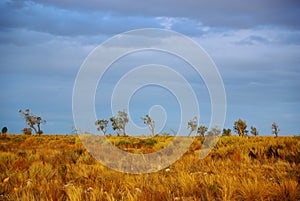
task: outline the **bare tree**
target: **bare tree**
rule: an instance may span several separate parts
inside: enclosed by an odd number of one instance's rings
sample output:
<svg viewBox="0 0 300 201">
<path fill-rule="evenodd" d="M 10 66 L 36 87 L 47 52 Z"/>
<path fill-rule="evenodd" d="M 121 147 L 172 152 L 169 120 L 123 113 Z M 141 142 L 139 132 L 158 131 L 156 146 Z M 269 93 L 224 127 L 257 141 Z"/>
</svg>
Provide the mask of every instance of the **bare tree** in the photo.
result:
<svg viewBox="0 0 300 201">
<path fill-rule="evenodd" d="M 221 132 L 221 131 L 217 126 L 213 126 L 215 127 L 211 128 L 211 130 L 207 132 L 207 136 L 218 136 Z"/>
<path fill-rule="evenodd" d="M 146 126 L 148 126 L 148 127 L 150 130 L 152 134 L 153 137 L 155 134 L 155 121 L 153 121 L 151 117 L 149 115 L 145 115 L 145 117 L 141 117 L 141 118 Z"/>
<path fill-rule="evenodd" d="M 34 115 L 35 114 L 31 114 L 29 109 L 27 109 L 24 111 L 20 109 L 19 112 L 20 113 L 22 117 L 24 117 L 25 120 L 28 126 L 34 130 L 36 134 L 37 134 L 41 135 L 43 132 L 40 127 L 42 125 L 40 124 L 45 124 L 46 122 L 46 121 L 42 119 L 42 117 Z"/>
<path fill-rule="evenodd" d="M 174 136 L 177 136 L 178 131 L 175 130 L 171 128 L 172 129 L 170 129 Z"/>
<path fill-rule="evenodd" d="M 76 136 L 79 132 L 79 129 L 78 129 L 74 126 L 72 126 L 71 130 L 71 134 L 76 134 Z"/>
<path fill-rule="evenodd" d="M 191 132 L 197 131 L 198 123 L 198 122 L 196 115 L 193 119 L 188 122 L 188 129 L 190 129 L 189 136 L 193 133 Z"/>
<path fill-rule="evenodd" d="M 275 121 L 272 125 L 272 133 L 276 136 L 274 137 L 278 137 L 279 132 L 280 130 L 278 125 Z"/>
</svg>

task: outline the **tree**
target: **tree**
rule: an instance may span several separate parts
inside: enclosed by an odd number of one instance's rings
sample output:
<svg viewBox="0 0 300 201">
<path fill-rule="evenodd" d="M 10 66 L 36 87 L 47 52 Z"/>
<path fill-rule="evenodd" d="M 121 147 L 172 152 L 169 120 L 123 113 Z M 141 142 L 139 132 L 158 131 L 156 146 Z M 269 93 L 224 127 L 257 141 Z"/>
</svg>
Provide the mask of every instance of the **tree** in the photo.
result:
<svg viewBox="0 0 300 201">
<path fill-rule="evenodd" d="M 230 136 L 231 134 L 231 129 L 227 128 L 229 129 L 225 129 L 224 127 L 223 131 L 222 136 Z"/>
<path fill-rule="evenodd" d="M 77 135 L 79 133 L 79 129 L 78 129 L 74 126 L 72 126 L 71 130 L 71 134 L 73 134 Z"/>
<path fill-rule="evenodd" d="M 259 133 L 256 127 L 252 126 L 251 127 L 251 133 L 253 136 L 257 136 Z"/>
<path fill-rule="evenodd" d="M 218 136 L 221 132 L 221 130 L 216 126 L 212 128 L 207 134 L 207 136 Z"/>
<path fill-rule="evenodd" d="M 1 134 L 4 136 L 6 136 L 7 131 L 8 131 L 7 127 L 3 127 L 2 130 Z"/>
<path fill-rule="evenodd" d="M 145 117 L 141 117 L 141 118 L 146 126 L 148 126 L 148 127 L 150 130 L 152 134 L 153 137 L 155 133 L 155 121 L 153 121 L 151 117 L 149 115 L 145 115 Z"/>
<path fill-rule="evenodd" d="M 276 136 L 274 137 L 278 137 L 279 132 L 280 130 L 278 125 L 275 121 L 272 125 L 272 133 Z"/>
<path fill-rule="evenodd" d="M 247 126 L 246 121 L 245 121 L 241 119 L 237 120 L 234 124 L 234 129 L 238 134 L 238 135 L 243 137 L 243 136 L 247 135 L 247 132 L 249 131 L 246 130 Z"/>
<path fill-rule="evenodd" d="M 118 122 L 120 126 L 119 126 L 120 128 L 123 132 L 123 136 L 126 136 L 126 124 L 127 124 L 129 120 L 128 119 L 128 115 L 126 111 L 119 111 L 118 114 L 118 121 L 120 122 Z"/>
<path fill-rule="evenodd" d="M 188 129 L 190 129 L 189 136 L 190 136 L 192 132 L 196 131 L 198 126 L 198 122 L 197 117 L 194 117 L 193 119 L 188 122 Z"/>
<path fill-rule="evenodd" d="M 101 120 L 97 120 L 95 123 L 96 126 L 99 126 L 97 128 L 98 130 L 103 132 L 104 135 L 106 135 L 107 130 L 108 120 L 103 119 Z"/>
<path fill-rule="evenodd" d="M 111 117 L 110 120 L 112 123 L 113 131 L 114 129 L 119 137 L 119 132 L 121 131 L 123 132 L 123 136 L 126 136 L 126 124 L 127 124 L 129 120 L 128 119 L 128 114 L 124 111 L 118 111 L 118 116 L 116 117 Z"/>
<path fill-rule="evenodd" d="M 209 129 L 205 126 L 201 125 L 202 126 L 199 126 L 197 130 L 197 134 L 201 135 L 203 138 L 205 134 L 205 132 Z"/>
<path fill-rule="evenodd" d="M 121 135 L 120 134 L 120 129 L 117 118 L 115 117 L 111 117 L 110 120 L 112 123 L 112 127 L 114 131 L 116 131 L 117 136 Z"/>
<path fill-rule="evenodd" d="M 171 128 L 172 129 L 170 129 L 174 136 L 177 136 L 178 131 Z"/>
<path fill-rule="evenodd" d="M 36 134 L 37 134 L 41 135 L 43 132 L 40 127 L 42 125 L 40 124 L 45 124 L 46 122 L 46 121 L 42 119 L 42 117 L 34 115 L 35 114 L 31 114 L 29 109 L 27 109 L 24 111 L 20 109 L 19 112 L 24 118 L 28 126 L 34 130 Z"/>
</svg>

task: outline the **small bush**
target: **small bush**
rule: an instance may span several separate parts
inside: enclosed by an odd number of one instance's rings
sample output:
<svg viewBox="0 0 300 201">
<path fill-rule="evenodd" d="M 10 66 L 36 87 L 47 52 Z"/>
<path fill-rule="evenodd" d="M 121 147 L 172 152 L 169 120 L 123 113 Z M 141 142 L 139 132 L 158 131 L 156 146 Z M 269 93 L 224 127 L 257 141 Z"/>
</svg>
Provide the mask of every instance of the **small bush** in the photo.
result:
<svg viewBox="0 0 300 201">
<path fill-rule="evenodd" d="M 32 133 L 32 129 L 30 128 L 23 128 L 22 131 L 23 134 L 27 135 L 31 135 Z"/>
<path fill-rule="evenodd" d="M 147 147 L 152 147 L 159 142 L 155 139 L 151 138 L 150 138 L 145 141 L 145 145 L 149 146 Z"/>
</svg>

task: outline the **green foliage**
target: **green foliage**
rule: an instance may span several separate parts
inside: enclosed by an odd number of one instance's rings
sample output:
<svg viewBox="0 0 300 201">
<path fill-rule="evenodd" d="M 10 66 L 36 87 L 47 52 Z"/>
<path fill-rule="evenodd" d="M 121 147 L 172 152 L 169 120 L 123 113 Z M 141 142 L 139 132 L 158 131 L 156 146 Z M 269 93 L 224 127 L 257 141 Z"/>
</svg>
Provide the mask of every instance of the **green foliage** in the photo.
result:
<svg viewBox="0 0 300 201">
<path fill-rule="evenodd" d="M 224 127 L 223 131 L 222 136 L 230 136 L 231 134 L 231 129 L 227 128 L 229 129 L 225 129 Z"/>
<path fill-rule="evenodd" d="M 127 124 L 129 120 L 128 119 L 128 114 L 124 111 L 119 111 L 117 117 L 111 117 L 110 120 L 112 122 L 112 126 L 113 130 L 115 130 L 117 134 L 118 137 L 120 135 L 120 131 L 124 132 L 123 133 L 123 136 L 126 136 L 126 124 Z"/>
<path fill-rule="evenodd" d="M 151 138 L 150 138 L 146 140 L 145 143 L 148 147 L 152 147 L 159 142 L 155 139 Z"/>
<path fill-rule="evenodd" d="M 3 135 L 7 135 L 6 134 L 8 130 L 7 127 L 3 127 L 2 130 L 1 134 L 2 133 Z"/>
<path fill-rule="evenodd" d="M 116 131 L 117 136 L 121 135 L 119 133 L 121 129 L 120 128 L 118 124 L 118 121 L 116 117 L 111 117 L 110 120 L 111 121 L 113 130 Z"/>
<path fill-rule="evenodd" d="M 251 127 L 251 134 L 254 136 L 258 136 L 259 133 L 256 127 L 252 126 Z"/>
<path fill-rule="evenodd" d="M 42 119 L 42 117 L 34 115 L 35 114 L 31 114 L 29 109 L 27 109 L 24 111 L 20 109 L 19 112 L 24 119 L 28 126 L 34 130 L 36 134 L 37 134 L 41 135 L 43 132 L 40 128 L 41 124 L 45 124 L 46 122 L 46 121 Z"/>
<path fill-rule="evenodd" d="M 247 132 L 249 131 L 246 130 L 247 126 L 246 121 L 242 120 L 243 119 L 238 119 L 234 124 L 234 129 L 238 134 L 238 135 L 243 137 L 243 136 L 247 135 Z"/>
<path fill-rule="evenodd" d="M 199 126 L 197 130 L 197 134 L 201 135 L 203 138 L 205 134 L 205 132 L 209 129 L 205 126 L 201 125 L 202 126 Z"/>
<path fill-rule="evenodd" d="M 95 123 L 96 126 L 99 126 L 97 128 L 98 130 L 103 132 L 104 135 L 106 135 L 108 123 L 108 120 L 103 119 L 101 120 L 97 120 Z"/>
<path fill-rule="evenodd" d="M 129 141 L 125 139 L 121 139 L 118 143 L 118 145 L 116 146 L 123 147 L 128 147 L 129 144 L 131 144 L 130 141 Z"/>
<path fill-rule="evenodd" d="M 161 134 L 163 135 L 162 136 L 167 138 L 170 137 L 170 133 L 165 132 Z"/>
<path fill-rule="evenodd" d="M 23 128 L 22 130 L 23 134 L 27 135 L 31 135 L 32 133 L 32 129 L 30 128 Z"/>
</svg>

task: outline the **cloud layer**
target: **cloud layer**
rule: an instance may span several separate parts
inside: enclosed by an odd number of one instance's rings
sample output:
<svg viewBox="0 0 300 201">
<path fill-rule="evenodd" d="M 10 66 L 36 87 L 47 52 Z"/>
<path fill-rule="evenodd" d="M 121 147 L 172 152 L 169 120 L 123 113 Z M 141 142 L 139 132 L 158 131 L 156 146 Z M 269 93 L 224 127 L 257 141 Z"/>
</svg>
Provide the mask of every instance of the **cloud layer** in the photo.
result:
<svg viewBox="0 0 300 201">
<path fill-rule="evenodd" d="M 0 2 L 0 88 L 2 92 L 0 106 L 3 112 L 0 116 L 1 123 L 8 126 L 11 132 L 19 132 L 25 126 L 17 111 L 28 107 L 34 112 L 42 114 L 49 121 L 44 130 L 56 133 L 60 132 L 69 133 L 73 125 L 72 114 L 72 91 L 76 74 L 85 58 L 95 47 L 116 34 L 134 29 L 147 28 L 158 28 L 174 30 L 190 37 L 203 47 L 213 59 L 219 69 L 227 91 L 228 107 L 226 126 L 232 128 L 233 122 L 238 118 L 244 118 L 251 124 L 261 129 L 261 134 L 270 134 L 270 125 L 277 120 L 284 134 L 300 134 L 299 125 L 300 96 L 298 92 L 300 85 L 299 77 L 300 73 L 300 25 L 299 21 L 300 9 L 300 2 L 290 0 L 286 1 L 272 0 L 257 0 L 247 3 L 235 0 L 223 1 L 210 0 L 199 1 L 195 0 L 179 1 L 175 2 L 170 0 L 159 1 L 155 0 L 150 2 L 134 0 L 88 1 L 74 0 L 35 0 L 15 1 L 5 0 Z M 149 56 L 137 53 L 138 62 L 130 59 L 123 63 L 124 68 L 135 66 L 139 61 L 152 62 Z M 186 76 L 190 81 L 195 89 L 203 90 L 202 82 L 191 71 L 187 71 Z M 180 62 L 171 62 L 167 58 L 156 56 L 156 60 L 173 66 L 178 69 Z M 107 80 L 108 88 L 112 88 L 114 83 L 110 83 L 119 72 L 115 71 Z M 207 124 L 209 120 L 209 110 L 203 109 L 203 123 Z"/>
</svg>

